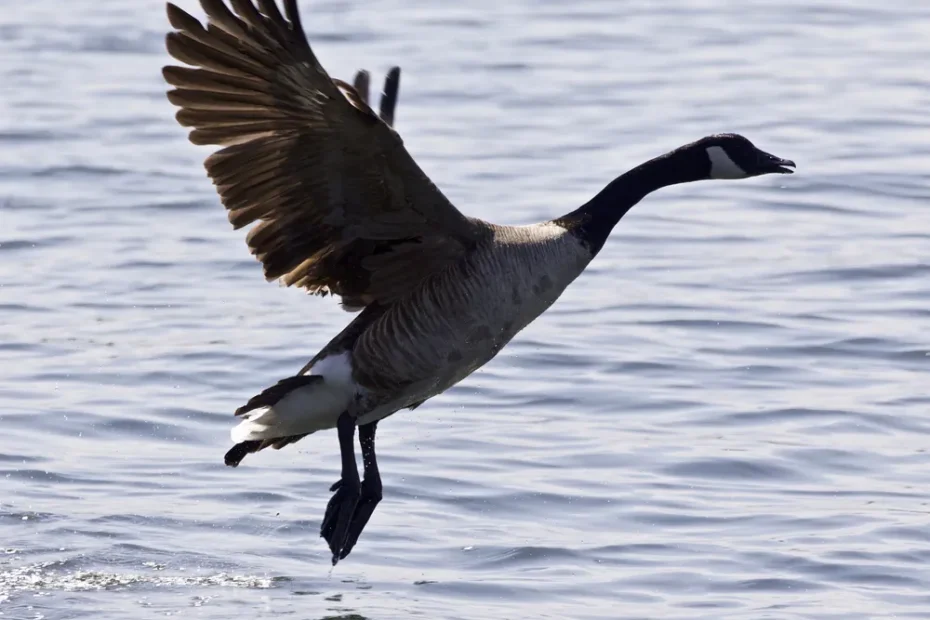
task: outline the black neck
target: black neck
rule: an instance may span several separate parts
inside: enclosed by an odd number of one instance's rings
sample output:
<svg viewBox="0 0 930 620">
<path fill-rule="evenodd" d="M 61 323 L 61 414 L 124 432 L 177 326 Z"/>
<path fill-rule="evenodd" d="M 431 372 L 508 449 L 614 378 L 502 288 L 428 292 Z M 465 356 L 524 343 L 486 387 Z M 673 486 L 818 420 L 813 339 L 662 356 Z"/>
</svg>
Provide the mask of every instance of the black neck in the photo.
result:
<svg viewBox="0 0 930 620">
<path fill-rule="evenodd" d="M 686 147 L 682 147 L 647 162 L 623 174 L 610 183 L 591 200 L 574 211 L 556 220 L 556 223 L 566 227 L 584 243 L 593 254 L 598 254 L 613 228 L 628 211 L 648 194 L 665 186 L 704 179 L 709 177 L 709 162 Z"/>
</svg>

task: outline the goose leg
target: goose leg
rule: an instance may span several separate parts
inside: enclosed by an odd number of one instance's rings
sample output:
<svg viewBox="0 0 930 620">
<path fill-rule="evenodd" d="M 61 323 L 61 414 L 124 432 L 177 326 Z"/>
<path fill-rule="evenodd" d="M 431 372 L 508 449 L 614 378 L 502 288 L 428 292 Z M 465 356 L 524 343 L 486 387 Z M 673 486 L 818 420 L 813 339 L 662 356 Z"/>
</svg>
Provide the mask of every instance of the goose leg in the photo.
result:
<svg viewBox="0 0 930 620">
<path fill-rule="evenodd" d="M 341 479 L 331 486 L 330 490 L 335 492 L 327 506 L 321 527 L 321 536 L 326 540 L 333 555 L 331 564 L 336 565 L 344 548 L 353 514 L 360 497 L 361 487 L 354 451 L 355 419 L 347 412 L 343 412 L 338 419 L 337 428 L 342 464 Z"/>
<path fill-rule="evenodd" d="M 347 557 L 355 545 L 358 539 L 382 497 L 382 484 L 375 454 L 375 436 L 377 421 L 359 427 L 359 439 L 361 446 L 364 468 L 364 478 L 361 485 L 361 494 L 355 509 L 344 546 L 339 559 Z"/>
</svg>

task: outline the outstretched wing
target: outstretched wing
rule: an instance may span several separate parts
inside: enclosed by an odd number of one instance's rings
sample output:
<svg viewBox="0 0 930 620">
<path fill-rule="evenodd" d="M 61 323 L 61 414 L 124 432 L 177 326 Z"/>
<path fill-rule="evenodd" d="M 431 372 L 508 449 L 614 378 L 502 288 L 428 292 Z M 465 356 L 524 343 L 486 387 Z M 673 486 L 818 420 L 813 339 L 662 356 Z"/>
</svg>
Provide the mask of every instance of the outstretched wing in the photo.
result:
<svg viewBox="0 0 930 620">
<path fill-rule="evenodd" d="M 272 0 L 229 0 L 232 10 L 221 0 L 200 0 L 207 17 L 206 25 L 172 4 L 167 5 L 169 21 L 175 30 L 167 35 L 167 49 L 174 58 L 193 67 L 166 66 L 163 70 L 165 80 L 176 88 L 167 94 L 170 101 L 181 108 L 176 115 L 180 125 L 191 127 L 190 141 L 226 147 L 207 157 L 205 164 L 235 229 L 258 222 L 247 234 L 249 249 L 263 263 L 265 278 L 304 288 L 313 293 L 340 295 L 346 309 L 358 309 L 375 302 L 391 303 L 464 254 L 481 235 L 478 224 L 458 212 L 411 158 L 398 134 L 375 113 L 351 85 L 330 78 L 311 51 L 301 24 L 295 0 L 283 0 L 284 15 Z"/>
</svg>

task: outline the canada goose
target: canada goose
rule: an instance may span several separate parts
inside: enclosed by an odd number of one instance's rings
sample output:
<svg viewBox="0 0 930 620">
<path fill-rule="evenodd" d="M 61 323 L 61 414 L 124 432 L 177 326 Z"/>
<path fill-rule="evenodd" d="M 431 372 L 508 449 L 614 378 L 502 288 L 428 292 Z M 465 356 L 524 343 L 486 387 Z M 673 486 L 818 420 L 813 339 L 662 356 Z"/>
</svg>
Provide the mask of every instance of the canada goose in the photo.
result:
<svg viewBox="0 0 930 620">
<path fill-rule="evenodd" d="M 247 234 L 248 247 L 263 265 L 265 277 L 321 295 L 338 295 L 345 310 L 362 312 L 297 373 L 264 390 L 235 412 L 243 420 L 230 432 L 235 445 L 224 458 L 234 468 L 248 454 L 270 446 L 278 449 L 319 430 L 336 428 L 341 452 L 341 478 L 335 485 L 320 528 L 336 562 L 349 554 L 383 494 L 374 448 L 377 422 L 403 408 L 413 409 L 452 386 L 492 359 L 515 335 L 548 308 L 593 259 L 623 215 L 649 193 L 666 186 L 705 179 L 740 179 L 771 173 L 790 173 L 794 163 L 759 150 L 746 138 L 733 134 L 711 135 L 646 162 L 617 177 L 587 203 L 560 218 L 529 226 L 498 226 L 460 213 L 418 167 L 391 126 L 396 90 L 387 96 L 391 113 L 375 114 L 357 88 L 329 77 L 312 52 L 302 28 L 296 0 L 283 0 L 284 16 L 272 0 L 236 0 L 200 0 L 207 17 L 206 25 L 170 3 L 166 7 L 173 30 L 167 36 L 167 48 L 172 57 L 195 68 L 168 66 L 163 69 L 180 125 L 192 127 L 189 137 L 192 143 L 223 146 L 204 161 L 235 229 L 259 222 Z M 365 477 L 360 481 L 354 451 L 357 425 Z M 367 74 L 355 83 L 367 92 Z"/>
</svg>

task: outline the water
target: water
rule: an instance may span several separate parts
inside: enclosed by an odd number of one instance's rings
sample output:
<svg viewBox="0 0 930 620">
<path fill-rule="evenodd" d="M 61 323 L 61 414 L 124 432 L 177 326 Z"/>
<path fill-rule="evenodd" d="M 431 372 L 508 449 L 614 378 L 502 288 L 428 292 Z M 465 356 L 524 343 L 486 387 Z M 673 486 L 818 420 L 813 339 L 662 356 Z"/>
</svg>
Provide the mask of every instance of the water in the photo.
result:
<svg viewBox="0 0 930 620">
<path fill-rule="evenodd" d="M 620 172 L 651 156 L 715 131 L 741 131 L 762 148 L 798 161 L 798 175 L 675 187 L 651 196 L 626 217 L 589 271 L 492 363 L 440 398 L 382 423 L 378 445 L 387 494 L 355 552 L 334 571 L 317 530 L 338 466 L 336 437 L 323 433 L 282 451 L 252 456 L 237 471 L 222 466 L 233 409 L 266 385 L 295 371 L 350 319 L 331 302 L 264 283 L 238 232 L 232 231 L 200 164 L 208 150 L 190 146 L 164 97 L 162 36 L 167 27 L 161 0 L 32 1 L 0 15 L 0 309 L 0 426 L 0 612 L 3 618 L 296 618 L 595 619 L 930 618 L 928 322 L 930 318 L 930 74 L 930 9 L 919 3 L 813 0 L 614 2 L 474 1 L 451 9 L 437 3 L 304 1 L 305 23 L 324 65 L 344 79 L 364 65 L 380 76 L 394 62 L 404 68 L 397 124 L 412 154 L 466 213 L 506 223 L 531 223 L 571 210 Z"/>
</svg>

